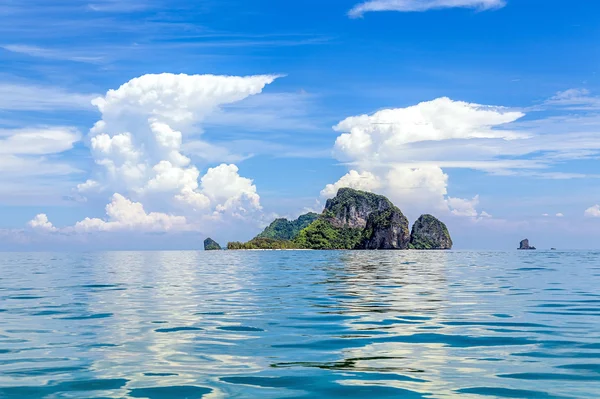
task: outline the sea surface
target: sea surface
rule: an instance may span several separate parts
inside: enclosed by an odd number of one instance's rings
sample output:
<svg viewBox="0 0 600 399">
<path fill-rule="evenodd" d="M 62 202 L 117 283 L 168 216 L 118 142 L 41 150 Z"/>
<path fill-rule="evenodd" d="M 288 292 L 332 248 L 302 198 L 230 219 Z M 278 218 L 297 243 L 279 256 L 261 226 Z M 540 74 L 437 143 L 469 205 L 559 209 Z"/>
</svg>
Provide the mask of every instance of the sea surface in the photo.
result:
<svg viewBox="0 0 600 399">
<path fill-rule="evenodd" d="M 349 251 L 223 251 L 207 252 L 4 253 L 0 253 L 0 398 L 147 398 L 152 399 L 249 398 L 600 398 L 600 252 L 534 251 L 491 252 Z"/>
</svg>

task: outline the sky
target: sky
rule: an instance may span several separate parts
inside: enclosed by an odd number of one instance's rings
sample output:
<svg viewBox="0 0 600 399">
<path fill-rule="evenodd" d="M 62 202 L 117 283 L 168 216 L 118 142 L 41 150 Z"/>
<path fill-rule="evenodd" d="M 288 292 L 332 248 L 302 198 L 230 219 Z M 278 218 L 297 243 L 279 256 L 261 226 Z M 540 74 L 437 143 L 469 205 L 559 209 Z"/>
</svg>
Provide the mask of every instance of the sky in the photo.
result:
<svg viewBox="0 0 600 399">
<path fill-rule="evenodd" d="M 413 221 L 422 213 L 434 214 L 448 225 L 457 249 L 515 249 L 526 236 L 538 248 L 600 249 L 600 215 L 600 46 L 600 4 L 586 0 L 337 0 L 333 1 L 151 0 L 0 0 L 0 250 L 198 249 L 208 235 L 219 242 L 250 239 L 277 217 L 293 218 L 310 210 L 319 212 L 340 187 L 352 187 L 386 195 Z"/>
</svg>

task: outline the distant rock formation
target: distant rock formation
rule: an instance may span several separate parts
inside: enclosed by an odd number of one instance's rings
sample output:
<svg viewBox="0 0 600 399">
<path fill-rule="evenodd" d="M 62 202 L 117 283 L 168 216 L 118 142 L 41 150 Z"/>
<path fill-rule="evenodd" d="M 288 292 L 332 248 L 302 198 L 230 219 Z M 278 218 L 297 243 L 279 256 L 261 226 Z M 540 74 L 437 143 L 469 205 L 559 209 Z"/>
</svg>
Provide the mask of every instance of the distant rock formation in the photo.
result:
<svg viewBox="0 0 600 399">
<path fill-rule="evenodd" d="M 417 221 L 413 225 L 409 247 L 412 249 L 426 250 L 447 249 L 451 249 L 453 244 L 451 237 L 445 224 L 433 216 L 428 214 L 426 214 L 419 217 Z"/>
<path fill-rule="evenodd" d="M 529 240 L 527 239 L 525 239 L 520 242 L 519 250 L 534 250 L 537 249 L 533 246 L 530 246 L 529 244 Z"/>
<path fill-rule="evenodd" d="M 411 238 L 408 220 L 399 209 L 386 197 L 372 193 L 348 188 L 341 188 L 334 198 L 327 200 L 325 208 L 321 215 L 311 214 L 304 215 L 294 222 L 283 219 L 277 219 L 259 235 L 246 243 L 236 242 L 228 242 L 228 249 L 370 249 L 451 249 L 452 241 L 445 224 L 430 215 L 422 215 L 413 226 Z"/>
<path fill-rule="evenodd" d="M 323 212 L 316 221 L 300 232 L 295 241 L 300 248 L 315 249 L 362 249 L 368 244 L 375 246 L 381 245 L 391 247 L 390 243 L 377 242 L 376 238 L 372 243 L 370 240 L 375 231 L 371 231 L 368 237 L 363 237 L 363 231 L 366 227 L 370 215 L 375 212 L 382 212 L 394 208 L 403 216 L 399 210 L 384 196 L 349 188 L 341 188 L 335 197 L 327 200 L 325 208 Z M 392 216 L 392 213 L 379 215 L 382 217 L 373 220 L 372 225 L 378 228 L 383 225 L 381 219 Z M 377 233 L 378 238 L 383 234 Z M 365 240 L 365 245 L 360 244 Z"/>
<path fill-rule="evenodd" d="M 362 233 L 362 241 L 359 246 L 360 249 L 407 249 L 409 245 L 410 239 L 409 225 L 408 220 L 397 207 L 393 206 L 385 210 L 372 212 L 368 217 L 366 226 Z"/>
<path fill-rule="evenodd" d="M 337 195 L 333 198 L 327 200 L 323 214 L 328 218 L 331 225 L 337 228 L 356 228 L 365 229 L 369 215 L 373 212 L 378 211 L 383 211 L 394 207 L 391 201 L 384 196 L 349 188 L 339 188 Z"/>
<path fill-rule="evenodd" d="M 205 251 L 220 250 L 222 249 L 220 245 L 217 242 L 210 238 L 208 238 L 204 240 L 204 249 Z"/>
</svg>

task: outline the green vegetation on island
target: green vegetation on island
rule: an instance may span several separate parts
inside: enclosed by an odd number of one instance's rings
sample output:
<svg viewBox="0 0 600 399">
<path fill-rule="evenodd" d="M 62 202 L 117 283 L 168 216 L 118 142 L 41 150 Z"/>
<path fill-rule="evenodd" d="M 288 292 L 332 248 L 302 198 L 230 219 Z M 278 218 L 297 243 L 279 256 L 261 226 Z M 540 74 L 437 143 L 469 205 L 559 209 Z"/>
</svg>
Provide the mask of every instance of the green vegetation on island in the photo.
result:
<svg viewBox="0 0 600 399">
<path fill-rule="evenodd" d="M 428 214 L 424 214 L 418 219 L 413 226 L 409 248 L 414 249 L 427 250 L 436 249 L 451 249 L 453 244 L 447 228 L 445 224 L 433 216 Z"/>
<path fill-rule="evenodd" d="M 453 244 L 445 224 L 430 215 L 422 215 L 414 224 L 411 235 L 408 221 L 401 211 L 386 197 L 372 193 L 348 188 L 341 188 L 334 198 L 327 200 L 325 208 L 321 215 L 311 213 L 301 216 L 296 220 L 277 219 L 258 236 L 246 243 L 232 242 L 228 243 L 228 249 L 371 249 L 450 249 Z"/>
<path fill-rule="evenodd" d="M 281 240 L 270 238 L 255 237 L 255 238 L 245 243 L 239 242 L 229 242 L 227 248 L 230 250 L 241 250 L 264 249 L 297 249 L 301 248 L 292 241 L 288 240 Z"/>
<path fill-rule="evenodd" d="M 360 243 L 362 235 L 362 230 L 357 228 L 343 227 L 337 227 L 332 223 L 333 219 L 327 216 L 323 216 L 301 231 L 294 241 L 300 248 L 309 249 L 354 249 Z"/>
<path fill-rule="evenodd" d="M 204 249 L 205 251 L 220 250 L 222 249 L 220 245 L 217 242 L 210 238 L 208 238 L 204 240 Z"/>
<path fill-rule="evenodd" d="M 300 216 L 297 220 L 290 221 L 284 218 L 279 218 L 274 221 L 262 232 L 255 238 L 268 238 L 278 240 L 292 240 L 298 235 L 300 231 L 308 226 L 318 218 L 318 214 L 312 212 Z"/>
</svg>

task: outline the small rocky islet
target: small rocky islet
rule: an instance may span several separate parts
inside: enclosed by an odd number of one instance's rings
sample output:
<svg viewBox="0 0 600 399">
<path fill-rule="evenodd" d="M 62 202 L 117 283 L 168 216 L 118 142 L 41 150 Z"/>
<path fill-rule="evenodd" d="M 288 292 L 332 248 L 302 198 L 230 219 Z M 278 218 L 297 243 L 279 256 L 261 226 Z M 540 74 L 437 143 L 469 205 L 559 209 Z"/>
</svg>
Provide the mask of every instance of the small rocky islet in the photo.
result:
<svg viewBox="0 0 600 399">
<path fill-rule="evenodd" d="M 220 245 L 215 241 L 211 238 L 208 238 L 204 240 L 204 250 L 207 251 L 220 250 L 222 249 Z"/>
<path fill-rule="evenodd" d="M 530 246 L 529 241 L 528 239 L 523 239 L 520 243 L 519 250 L 536 250 L 536 247 L 534 246 Z"/>
<path fill-rule="evenodd" d="M 297 220 L 276 219 L 260 234 L 248 242 L 229 242 L 227 248 L 231 250 L 256 249 L 308 249 L 323 250 L 350 249 L 364 250 L 407 249 L 434 250 L 451 249 L 453 244 L 446 225 L 432 215 L 422 215 L 414 224 L 411 232 L 408 220 L 401 211 L 385 196 L 349 188 L 341 188 L 334 198 L 327 200 L 325 208 L 321 214 L 311 213 L 300 216 Z"/>
</svg>

